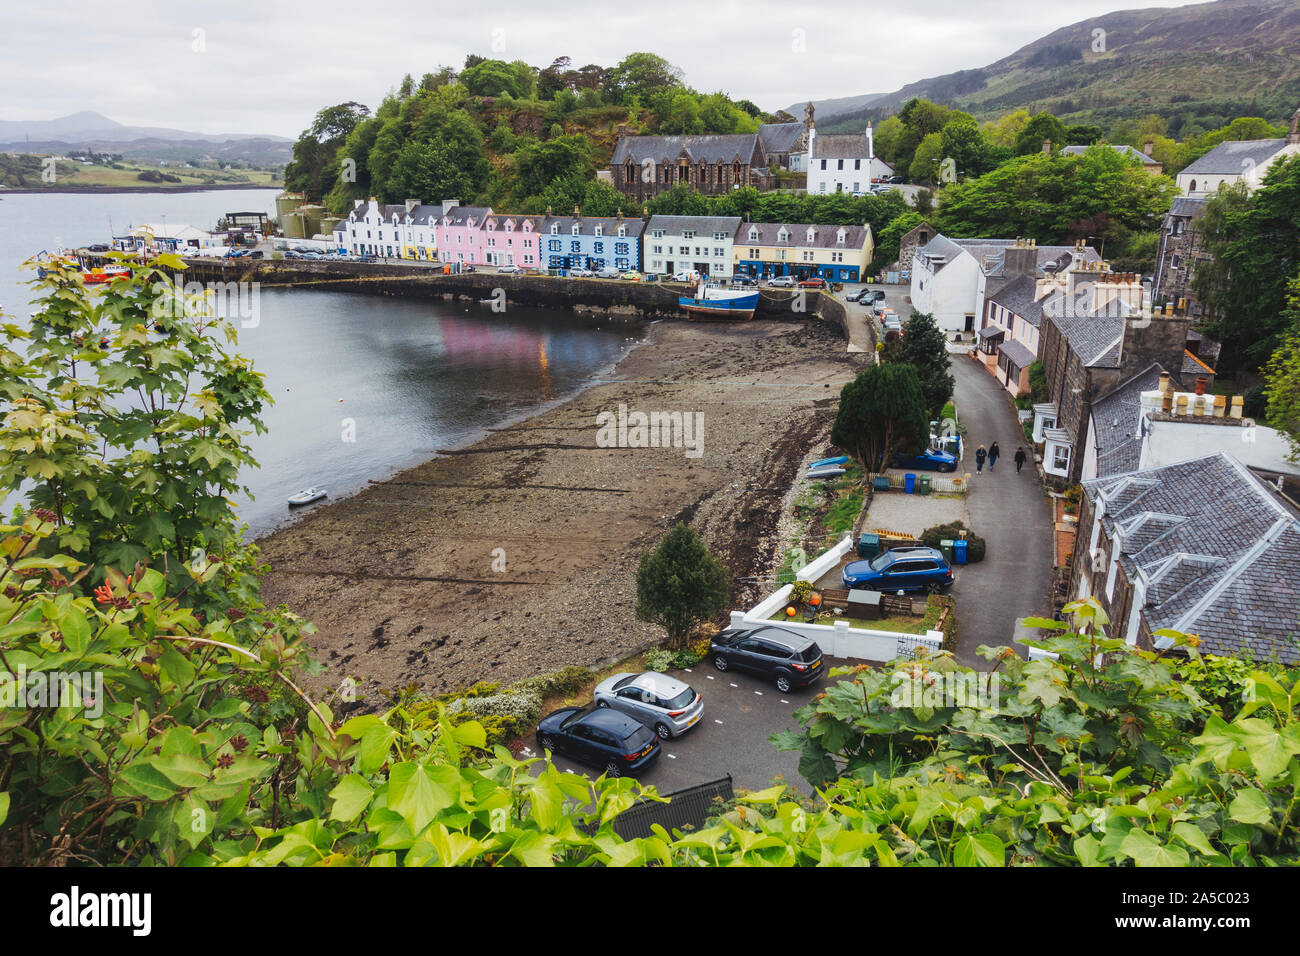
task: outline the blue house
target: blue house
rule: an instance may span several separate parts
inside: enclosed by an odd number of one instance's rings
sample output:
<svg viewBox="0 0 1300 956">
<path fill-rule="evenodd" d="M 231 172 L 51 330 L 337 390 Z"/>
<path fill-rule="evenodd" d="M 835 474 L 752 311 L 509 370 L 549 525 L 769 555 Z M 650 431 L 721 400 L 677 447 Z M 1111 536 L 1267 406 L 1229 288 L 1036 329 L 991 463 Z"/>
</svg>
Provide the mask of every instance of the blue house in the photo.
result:
<svg viewBox="0 0 1300 956">
<path fill-rule="evenodd" d="M 591 269 L 617 268 L 621 271 L 641 269 L 641 237 L 645 224 L 643 220 L 619 217 L 583 217 L 576 208 L 574 216 L 554 216 L 549 213 L 542 221 L 540 233 L 541 265 L 543 269 L 569 269 L 579 267 Z"/>
</svg>

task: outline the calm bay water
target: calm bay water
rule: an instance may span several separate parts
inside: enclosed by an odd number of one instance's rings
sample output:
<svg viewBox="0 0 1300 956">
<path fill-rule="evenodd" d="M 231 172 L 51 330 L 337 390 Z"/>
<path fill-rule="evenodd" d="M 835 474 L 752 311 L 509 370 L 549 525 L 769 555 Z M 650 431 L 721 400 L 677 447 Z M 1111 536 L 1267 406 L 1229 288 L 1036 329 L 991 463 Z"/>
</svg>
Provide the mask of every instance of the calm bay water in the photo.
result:
<svg viewBox="0 0 1300 956">
<path fill-rule="evenodd" d="M 268 433 L 248 439 L 260 466 L 244 477 L 255 498 L 236 502 L 253 535 L 263 533 L 288 519 L 285 497 L 308 485 L 324 486 L 336 498 L 433 456 L 437 449 L 467 445 L 486 431 L 574 395 L 625 355 L 645 329 L 641 323 L 596 323 L 559 311 L 512 309 L 500 315 L 476 305 L 342 293 L 262 289 L 256 326 L 239 329 L 238 352 L 252 359 L 276 402 L 264 415 Z M 107 241 L 109 217 L 119 234 L 129 224 L 165 220 L 210 228 L 225 211 L 273 210 L 274 191 L 253 190 L 182 194 L 0 195 L 0 303 L 10 315 L 25 317 L 31 310 L 19 263 L 42 249 Z"/>
</svg>

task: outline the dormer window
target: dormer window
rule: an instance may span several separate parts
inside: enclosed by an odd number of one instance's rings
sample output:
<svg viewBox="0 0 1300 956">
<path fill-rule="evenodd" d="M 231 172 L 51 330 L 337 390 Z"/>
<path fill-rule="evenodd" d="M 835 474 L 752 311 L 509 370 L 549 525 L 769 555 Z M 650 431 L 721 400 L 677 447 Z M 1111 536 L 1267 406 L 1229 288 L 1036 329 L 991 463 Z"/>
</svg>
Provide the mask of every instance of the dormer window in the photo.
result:
<svg viewBox="0 0 1300 956">
<path fill-rule="evenodd" d="M 751 227 L 748 233 L 748 237 L 749 241 L 754 242 L 758 240 L 759 235 L 758 231 L 756 227 Z"/>
<path fill-rule="evenodd" d="M 487 229 L 490 231 L 494 231 L 497 224 L 495 220 L 487 220 Z"/>
<path fill-rule="evenodd" d="M 783 243 L 788 241 L 788 233 L 784 226 L 778 231 L 778 241 Z"/>
<path fill-rule="evenodd" d="M 618 228 L 617 236 L 621 238 L 626 236 L 626 226 L 621 224 Z"/>
<path fill-rule="evenodd" d="M 594 227 L 594 235 L 598 237 L 603 235 L 603 227 L 599 224 Z"/>
<path fill-rule="evenodd" d="M 514 232 L 514 220 L 508 220 L 506 224 L 506 232 Z"/>
<path fill-rule="evenodd" d="M 571 233 L 572 235 L 576 236 L 580 235 L 580 227 L 577 223 L 572 226 Z"/>
<path fill-rule="evenodd" d="M 808 242 L 810 243 L 814 241 L 815 230 L 811 226 L 807 231 L 806 237 Z"/>
<path fill-rule="evenodd" d="M 523 224 L 523 228 L 526 233 L 530 233 L 532 230 L 532 220 L 525 220 Z"/>
<path fill-rule="evenodd" d="M 842 228 L 837 231 L 837 242 L 842 245 L 845 241 L 846 235 L 846 231 Z"/>
<path fill-rule="evenodd" d="M 558 233 L 558 225 L 553 223 L 550 227 L 550 234 L 554 235 Z"/>
</svg>

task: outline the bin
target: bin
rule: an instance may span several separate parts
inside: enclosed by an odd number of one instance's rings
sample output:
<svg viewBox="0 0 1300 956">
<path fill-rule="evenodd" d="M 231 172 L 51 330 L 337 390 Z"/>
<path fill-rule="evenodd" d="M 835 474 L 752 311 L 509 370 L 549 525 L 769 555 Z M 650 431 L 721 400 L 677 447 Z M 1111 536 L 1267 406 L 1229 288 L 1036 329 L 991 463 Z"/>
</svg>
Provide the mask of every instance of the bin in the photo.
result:
<svg viewBox="0 0 1300 956">
<path fill-rule="evenodd" d="M 931 476 L 927 475 L 920 475 L 918 482 L 918 494 L 927 495 L 931 493 Z"/>
<path fill-rule="evenodd" d="M 916 477 L 918 477 L 913 473 L 907 473 L 905 476 L 905 493 L 910 494 L 915 494 Z"/>
<path fill-rule="evenodd" d="M 887 491 L 891 488 L 889 477 L 886 475 L 878 475 L 874 477 L 873 482 L 874 489 L 878 491 Z"/>
<path fill-rule="evenodd" d="M 967 563 L 967 547 L 968 543 L 966 539 L 955 539 L 953 543 L 954 562 L 959 565 L 963 565 Z"/>
<path fill-rule="evenodd" d="M 880 545 L 879 535 L 874 533 L 863 533 L 860 537 L 858 544 L 857 551 L 859 556 L 865 558 L 875 557 L 878 554 Z"/>
<path fill-rule="evenodd" d="M 945 559 L 951 563 L 954 561 L 954 542 L 950 539 L 945 539 L 940 541 L 940 549 Z"/>
</svg>

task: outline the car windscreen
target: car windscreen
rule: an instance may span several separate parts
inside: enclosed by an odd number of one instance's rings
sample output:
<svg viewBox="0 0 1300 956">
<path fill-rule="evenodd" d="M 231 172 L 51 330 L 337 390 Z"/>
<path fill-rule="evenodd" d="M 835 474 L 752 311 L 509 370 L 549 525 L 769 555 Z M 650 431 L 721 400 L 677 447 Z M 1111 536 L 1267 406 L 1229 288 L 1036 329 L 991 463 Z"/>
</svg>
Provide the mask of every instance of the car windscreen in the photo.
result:
<svg viewBox="0 0 1300 956">
<path fill-rule="evenodd" d="M 869 566 L 874 570 L 879 571 L 884 570 L 889 564 L 891 560 L 891 556 L 886 552 L 877 556 L 869 562 Z"/>
<path fill-rule="evenodd" d="M 627 752 L 639 751 L 649 744 L 655 737 L 655 733 L 644 726 L 640 726 L 623 739 L 623 744 Z"/>
<path fill-rule="evenodd" d="M 674 710 L 682 708 L 690 704 L 695 698 L 695 693 L 692 689 L 688 687 L 679 694 L 671 698 L 663 698 L 663 704 L 667 709 Z"/>
<path fill-rule="evenodd" d="M 628 675 L 614 684 L 613 689 L 621 689 L 635 679 L 636 675 Z"/>
</svg>

